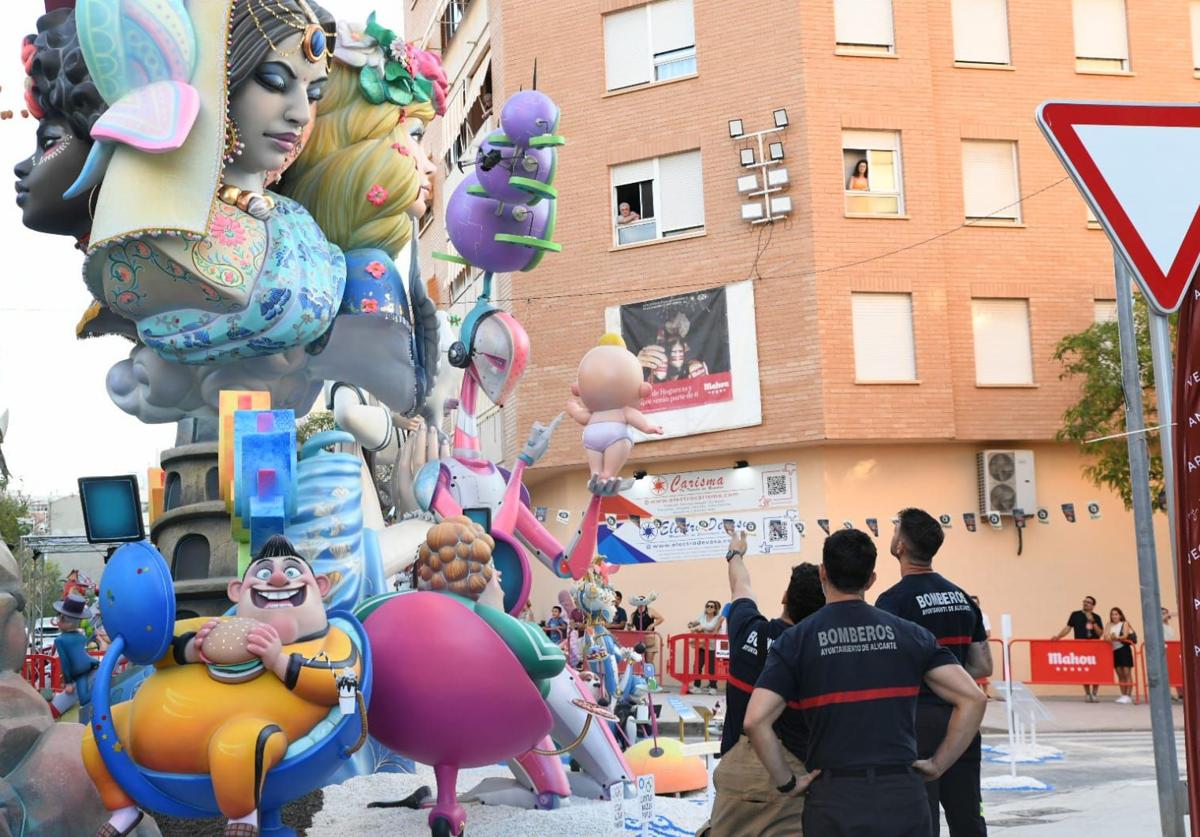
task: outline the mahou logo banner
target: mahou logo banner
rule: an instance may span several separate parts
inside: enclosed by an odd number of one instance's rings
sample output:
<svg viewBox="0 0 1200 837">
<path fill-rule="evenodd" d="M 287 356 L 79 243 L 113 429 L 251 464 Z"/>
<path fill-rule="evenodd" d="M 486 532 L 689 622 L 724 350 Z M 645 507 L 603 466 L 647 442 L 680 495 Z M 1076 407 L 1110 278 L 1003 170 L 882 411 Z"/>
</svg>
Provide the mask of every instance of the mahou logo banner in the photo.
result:
<svg viewBox="0 0 1200 837">
<path fill-rule="evenodd" d="M 1108 685 L 1116 680 L 1111 645 L 1101 640 L 1030 640 L 1031 681 L 1036 683 L 1093 684 Z"/>
</svg>

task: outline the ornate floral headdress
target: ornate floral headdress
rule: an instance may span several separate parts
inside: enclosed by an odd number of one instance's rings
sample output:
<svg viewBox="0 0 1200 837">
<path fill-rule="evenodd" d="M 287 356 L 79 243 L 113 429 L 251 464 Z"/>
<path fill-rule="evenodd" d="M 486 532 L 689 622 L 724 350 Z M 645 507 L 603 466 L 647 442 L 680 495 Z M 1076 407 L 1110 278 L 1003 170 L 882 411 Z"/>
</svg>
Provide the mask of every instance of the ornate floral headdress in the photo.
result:
<svg viewBox="0 0 1200 837">
<path fill-rule="evenodd" d="M 333 54 L 334 58 L 349 66 L 360 68 L 359 83 L 363 96 L 374 105 L 388 102 L 404 107 L 414 102 L 431 103 L 439 115 L 444 114 L 449 84 L 438 57 L 403 40 L 397 33 L 378 24 L 373 12 L 363 28 L 344 21 L 338 22 L 336 47 Z"/>
</svg>

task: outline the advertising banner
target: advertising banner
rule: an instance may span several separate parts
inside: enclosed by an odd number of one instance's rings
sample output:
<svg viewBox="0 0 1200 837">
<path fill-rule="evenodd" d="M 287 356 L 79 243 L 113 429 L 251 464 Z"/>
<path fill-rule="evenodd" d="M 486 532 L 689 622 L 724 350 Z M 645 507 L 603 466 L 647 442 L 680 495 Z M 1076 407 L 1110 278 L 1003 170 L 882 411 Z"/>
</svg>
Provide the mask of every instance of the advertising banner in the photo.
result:
<svg viewBox="0 0 1200 837">
<path fill-rule="evenodd" d="M 761 424 L 761 405 L 753 288 L 750 281 L 607 308 L 606 330 L 622 334 L 628 348 L 639 358 L 645 380 L 653 385 L 653 392 L 640 409 L 662 425 L 668 438 Z"/>
<path fill-rule="evenodd" d="M 1030 640 L 1029 644 L 1030 652 L 1031 682 L 1049 684 L 1110 684 L 1116 681 L 1111 644 L 1100 640 Z"/>
<path fill-rule="evenodd" d="M 800 533 L 795 463 L 763 466 L 647 475 L 618 497 L 606 499 L 601 505 L 603 517 L 598 538 L 598 550 L 610 563 L 647 563 L 720 557 L 725 554 L 729 540 L 727 525 L 746 533 L 750 555 L 799 552 Z"/>
</svg>

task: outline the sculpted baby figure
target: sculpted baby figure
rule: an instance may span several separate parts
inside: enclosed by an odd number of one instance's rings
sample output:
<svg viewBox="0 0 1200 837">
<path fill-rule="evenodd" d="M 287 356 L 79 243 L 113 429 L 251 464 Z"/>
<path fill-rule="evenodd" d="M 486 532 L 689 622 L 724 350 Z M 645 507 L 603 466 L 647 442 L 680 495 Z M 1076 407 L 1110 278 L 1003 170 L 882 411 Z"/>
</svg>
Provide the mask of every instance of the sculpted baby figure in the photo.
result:
<svg viewBox="0 0 1200 837">
<path fill-rule="evenodd" d="M 590 350 L 580 362 L 576 383 L 570 387 L 574 397 L 566 405 L 567 413 L 584 427 L 583 442 L 592 475 L 590 486 L 593 491 L 615 480 L 634 447 L 633 428 L 647 434 L 661 435 L 664 429 L 649 421 L 638 409 L 643 399 L 650 395 L 651 385 L 643 381 L 642 369 L 634 355 L 629 352 L 620 336 L 609 333 L 601 338 L 599 345 Z"/>
</svg>

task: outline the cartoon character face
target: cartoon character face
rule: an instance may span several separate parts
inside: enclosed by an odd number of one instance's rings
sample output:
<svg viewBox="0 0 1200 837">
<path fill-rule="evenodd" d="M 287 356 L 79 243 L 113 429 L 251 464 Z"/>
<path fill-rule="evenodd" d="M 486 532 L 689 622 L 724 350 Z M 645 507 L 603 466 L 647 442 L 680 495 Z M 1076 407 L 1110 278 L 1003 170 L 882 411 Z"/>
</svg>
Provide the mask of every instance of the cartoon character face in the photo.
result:
<svg viewBox="0 0 1200 837">
<path fill-rule="evenodd" d="M 498 405 L 502 405 L 515 389 L 524 373 L 529 354 L 529 335 L 515 318 L 503 311 L 496 311 L 481 320 L 475 330 L 472 345 L 473 353 L 470 371 L 489 398 Z"/>
<path fill-rule="evenodd" d="M 650 386 L 643 381 L 641 366 L 634 355 L 623 347 L 614 345 L 601 345 L 590 350 L 581 361 L 578 372 L 578 381 L 572 390 L 581 399 L 588 409 L 594 412 L 629 407 L 637 407 L 650 393 Z"/>
<path fill-rule="evenodd" d="M 318 633 L 328 625 L 322 598 L 329 592 L 331 584 L 327 576 L 314 574 L 307 562 L 294 556 L 255 559 L 249 566 L 242 580 L 229 582 L 227 591 L 229 599 L 236 603 L 236 615 L 269 623 L 278 631 L 284 644 L 289 644 L 302 637 Z"/>
<path fill-rule="evenodd" d="M 313 63 L 306 59 L 300 45 L 301 33 L 297 33 L 279 44 L 254 71 L 252 78 L 235 92 L 230 99 L 230 119 L 237 129 L 243 147 L 241 153 L 226 168 L 226 178 L 235 175 L 255 177 L 282 168 L 295 151 L 312 119 L 312 103 L 319 100 L 323 94 L 327 71 L 325 61 Z"/>
<path fill-rule="evenodd" d="M 75 182 L 91 149 L 91 142 L 76 137 L 65 117 L 49 115 L 38 122 L 36 151 L 15 166 L 17 203 L 22 212 L 22 224 L 33 230 L 50 234 L 81 237 L 87 234 L 91 226 L 88 210 L 89 192 L 66 201 L 62 195 Z"/>
</svg>

